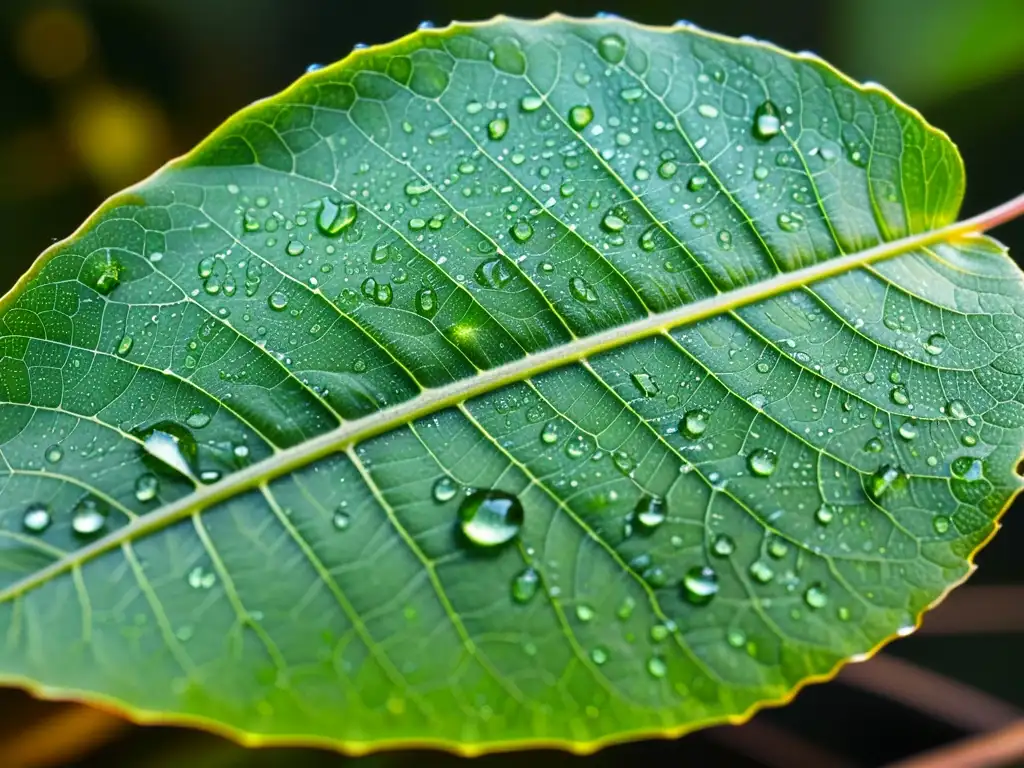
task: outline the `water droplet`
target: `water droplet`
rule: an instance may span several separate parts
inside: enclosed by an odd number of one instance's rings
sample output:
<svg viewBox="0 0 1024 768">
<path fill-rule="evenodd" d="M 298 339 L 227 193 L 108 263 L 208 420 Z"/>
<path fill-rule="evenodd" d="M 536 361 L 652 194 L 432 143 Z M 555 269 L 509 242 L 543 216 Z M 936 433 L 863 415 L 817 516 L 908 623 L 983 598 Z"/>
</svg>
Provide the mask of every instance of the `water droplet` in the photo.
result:
<svg viewBox="0 0 1024 768">
<path fill-rule="evenodd" d="M 708 104 L 702 104 L 697 107 L 698 113 L 702 116 L 709 119 L 713 119 L 717 117 L 719 113 L 718 109 L 712 105 Z"/>
<path fill-rule="evenodd" d="M 154 500 L 159 490 L 159 481 L 153 474 L 145 473 L 137 478 L 135 484 L 135 497 L 140 502 L 146 502 Z"/>
<path fill-rule="evenodd" d="M 582 277 L 576 276 L 570 280 L 570 292 L 575 300 L 585 303 L 593 303 L 598 301 L 598 296 L 596 290 L 586 281 Z"/>
<path fill-rule="evenodd" d="M 626 52 L 626 42 L 622 37 L 616 34 L 611 34 L 603 37 L 598 41 L 598 52 L 602 58 L 612 64 L 617 64 L 623 60 Z"/>
<path fill-rule="evenodd" d="M 909 404 L 910 399 L 905 387 L 901 384 L 893 388 L 890 393 L 890 397 L 893 403 L 898 405 L 905 406 Z"/>
<path fill-rule="evenodd" d="M 825 586 L 820 582 L 816 582 L 808 587 L 804 594 L 804 600 L 807 605 L 813 609 L 819 609 L 826 606 L 828 600 Z"/>
<path fill-rule="evenodd" d="M 296 240 L 292 240 L 287 243 L 286 250 L 287 254 L 294 257 L 300 256 L 305 250 L 305 246 L 300 242 Z"/>
<path fill-rule="evenodd" d="M 534 230 L 529 220 L 525 219 L 520 219 L 509 230 L 512 237 L 519 243 L 524 243 L 531 239 L 534 233 Z"/>
<path fill-rule="evenodd" d="M 201 429 L 207 426 L 212 420 L 208 414 L 200 411 L 196 411 L 188 416 L 185 423 L 189 427 L 195 429 Z"/>
<path fill-rule="evenodd" d="M 54 444 L 47 448 L 44 454 L 45 458 L 48 463 L 55 464 L 60 462 L 64 455 L 62 447 L 60 445 Z"/>
<path fill-rule="evenodd" d="M 936 534 L 942 535 L 948 532 L 950 528 L 951 522 L 948 517 L 939 515 L 933 518 L 933 528 Z"/>
<path fill-rule="evenodd" d="M 736 629 L 730 629 L 727 634 L 727 641 L 730 646 L 734 648 L 742 648 L 746 642 L 746 635 L 742 630 Z"/>
<path fill-rule="evenodd" d="M 645 495 L 640 500 L 635 509 L 635 516 L 637 521 L 647 530 L 652 530 L 660 525 L 665 521 L 667 516 L 664 502 L 661 498 L 650 495 Z"/>
<path fill-rule="evenodd" d="M 686 600 L 695 605 L 705 605 L 710 602 L 719 590 L 718 579 L 716 572 L 708 566 L 695 566 L 685 573 L 683 581 L 683 587 Z"/>
<path fill-rule="evenodd" d="M 781 538 L 773 538 L 769 543 L 767 548 L 770 556 L 775 559 L 780 559 L 785 557 L 789 550 L 788 545 Z"/>
<path fill-rule="evenodd" d="M 938 355 L 943 352 L 946 344 L 946 339 L 942 333 L 933 333 L 928 339 L 924 346 L 925 351 L 931 355 Z"/>
<path fill-rule="evenodd" d="M 829 505 L 823 505 L 815 512 L 815 518 L 818 523 L 822 525 L 828 525 L 834 518 L 834 511 Z"/>
<path fill-rule="evenodd" d="M 906 421 L 898 427 L 898 432 L 901 438 L 908 441 L 914 439 L 918 434 L 916 425 L 911 421 Z"/>
<path fill-rule="evenodd" d="M 550 445 L 555 443 L 559 440 L 558 425 L 556 422 L 548 422 L 543 428 L 541 432 L 541 439 L 542 443 Z"/>
<path fill-rule="evenodd" d="M 869 480 L 868 487 L 868 492 L 875 500 L 879 500 L 891 489 L 900 487 L 906 479 L 900 469 L 891 465 L 883 465 L 873 474 Z"/>
<path fill-rule="evenodd" d="M 630 618 L 636 606 L 636 602 L 632 597 L 626 596 L 623 601 L 618 609 L 617 608 L 616 614 L 619 619 L 624 621 Z"/>
<path fill-rule="evenodd" d="M 592 121 L 594 117 L 593 109 L 588 105 L 574 106 L 569 112 L 569 122 L 572 128 L 578 131 L 584 130 Z"/>
<path fill-rule="evenodd" d="M 768 564 L 761 560 L 757 560 L 750 565 L 749 572 L 752 578 L 757 582 L 761 584 L 768 584 L 774 577 L 774 571 Z"/>
<path fill-rule="evenodd" d="M 343 505 L 339 505 L 335 510 L 332 516 L 332 526 L 339 531 L 347 530 L 351 524 L 351 516 L 345 509 Z"/>
<path fill-rule="evenodd" d="M 765 142 L 779 133 L 781 129 L 781 122 L 778 108 L 770 101 L 765 101 L 754 111 L 753 132 L 754 137 Z"/>
<path fill-rule="evenodd" d="M 432 495 L 435 501 L 439 503 L 444 503 L 449 501 L 455 497 L 458 492 L 459 488 L 458 484 L 449 476 L 443 476 L 434 483 L 432 490 Z"/>
<path fill-rule="evenodd" d="M 625 226 L 627 221 L 614 209 L 606 213 L 601 222 L 602 227 L 607 231 L 613 233 L 620 232 Z"/>
<path fill-rule="evenodd" d="M 962 401 L 953 399 L 946 406 L 946 411 L 949 416 L 954 419 L 959 420 L 966 418 L 967 414 L 966 406 Z"/>
<path fill-rule="evenodd" d="M 480 546 L 491 547 L 506 543 L 518 534 L 524 521 L 523 509 L 518 499 L 512 495 L 498 490 L 477 490 L 463 501 L 459 509 L 459 520 L 463 532 L 470 541 Z"/>
<path fill-rule="evenodd" d="M 210 589 L 216 584 L 216 574 L 211 571 L 207 571 L 201 566 L 197 566 L 191 569 L 187 577 L 187 581 L 190 587 L 194 589 Z"/>
<path fill-rule="evenodd" d="M 582 622 L 589 622 L 594 618 L 595 614 L 594 609 L 585 604 L 581 604 L 576 607 L 576 614 L 578 619 Z"/>
<path fill-rule="evenodd" d="M 658 173 L 661 178 L 668 180 L 675 176 L 678 170 L 677 164 L 671 160 L 665 160 L 658 166 Z"/>
<path fill-rule="evenodd" d="M 968 482 L 974 482 L 983 478 L 983 463 L 979 459 L 968 456 L 962 456 L 953 460 L 951 464 L 951 471 L 954 476 L 959 478 Z"/>
<path fill-rule="evenodd" d="M 168 467 L 190 478 L 194 478 L 198 447 L 195 438 L 189 430 L 176 422 L 162 421 L 137 432 L 137 436 L 142 440 L 142 446 L 146 454 L 156 459 L 161 467 Z"/>
<path fill-rule="evenodd" d="M 99 294 L 108 295 L 120 284 L 123 268 L 121 263 L 108 253 L 97 258 L 88 259 L 83 267 L 83 274 L 86 278 L 86 282 L 91 285 Z"/>
<path fill-rule="evenodd" d="M 41 533 L 47 529 L 51 523 L 51 516 L 48 508 L 45 504 L 39 503 L 33 503 L 24 512 L 22 520 L 22 524 L 25 530 L 31 533 Z"/>
<path fill-rule="evenodd" d="M 634 385 L 644 397 L 652 397 L 658 394 L 660 389 L 656 382 L 650 374 L 646 372 L 639 372 L 631 374 L 631 378 Z"/>
<path fill-rule="evenodd" d="M 646 667 L 649 674 L 656 679 L 660 679 L 665 677 L 667 673 L 667 667 L 665 662 L 661 657 L 653 656 L 648 659 Z"/>
<path fill-rule="evenodd" d="M 612 461 L 616 468 L 622 473 L 626 475 L 633 471 L 635 464 L 633 459 L 629 454 L 624 451 L 615 451 L 612 455 Z"/>
<path fill-rule="evenodd" d="M 709 222 L 707 215 L 703 213 L 697 212 L 692 215 L 690 219 L 692 225 L 696 228 L 701 229 L 707 226 Z"/>
<path fill-rule="evenodd" d="M 639 87 L 630 87 L 623 89 L 620 93 L 620 97 L 626 102 L 631 104 L 637 102 L 643 97 L 644 93 L 643 89 Z"/>
<path fill-rule="evenodd" d="M 503 117 L 497 117 L 489 122 L 487 128 L 489 139 L 496 141 L 501 140 L 507 134 L 509 127 L 509 122 L 507 118 Z"/>
<path fill-rule="evenodd" d="M 872 437 L 865 444 L 863 450 L 869 453 L 878 453 L 882 451 L 884 447 L 883 442 L 877 437 Z"/>
<path fill-rule="evenodd" d="M 270 308 L 276 311 L 282 311 L 288 306 L 288 298 L 286 294 L 280 291 L 276 291 L 268 297 L 268 304 Z"/>
<path fill-rule="evenodd" d="M 478 283 L 484 287 L 494 289 L 501 289 L 510 281 L 512 276 L 504 259 L 496 258 L 481 263 L 474 272 L 475 277 Z"/>
<path fill-rule="evenodd" d="M 435 292 L 429 288 L 421 288 L 416 295 L 416 308 L 418 313 L 427 318 L 431 318 L 436 314 L 437 308 L 437 300 Z"/>
<path fill-rule="evenodd" d="M 534 597 L 538 590 L 540 581 L 538 572 L 532 567 L 528 567 L 517 575 L 512 582 L 511 591 L 513 599 L 516 603 L 524 604 L 528 602 Z"/>
<path fill-rule="evenodd" d="M 527 95 L 522 98 L 520 102 L 520 107 L 523 112 L 533 112 L 541 108 L 544 102 L 542 97 L 534 95 Z"/>
<path fill-rule="evenodd" d="M 347 229 L 356 221 L 358 213 L 357 207 L 354 203 L 346 202 L 328 197 L 320 199 L 320 206 L 316 222 L 319 231 L 324 235 L 333 237 L 339 235 Z M 289 250 L 290 255 L 298 255 L 293 253 Z"/>
<path fill-rule="evenodd" d="M 116 353 L 120 356 L 125 356 L 129 354 L 133 347 L 134 341 L 132 337 L 128 335 L 124 335 L 117 346 Z"/>
<path fill-rule="evenodd" d="M 731 250 L 732 246 L 732 234 L 727 230 L 720 230 L 717 236 L 719 247 L 723 250 Z"/>
<path fill-rule="evenodd" d="M 593 663 L 599 666 L 604 665 L 608 660 L 609 656 L 607 650 L 601 647 L 596 647 L 590 651 L 590 657 Z"/>
<path fill-rule="evenodd" d="M 782 230 L 790 233 L 800 231 L 804 225 L 804 219 L 801 214 L 793 212 L 794 213 L 780 213 L 777 218 L 777 223 Z"/>
<path fill-rule="evenodd" d="M 95 498 L 88 496 L 79 501 L 75 506 L 72 512 L 72 529 L 74 533 L 82 537 L 91 536 L 99 533 L 106 527 L 108 510 L 105 505 Z"/>
<path fill-rule="evenodd" d="M 390 306 L 393 300 L 393 289 L 390 283 L 386 282 L 378 282 L 374 277 L 369 277 L 364 280 L 361 285 L 361 291 L 363 295 L 379 306 Z"/>
<path fill-rule="evenodd" d="M 747 457 L 747 463 L 748 467 L 753 474 L 764 477 L 771 475 L 775 470 L 777 463 L 777 456 L 775 452 L 769 449 L 761 449 L 753 450 Z"/>
<path fill-rule="evenodd" d="M 712 544 L 711 550 L 713 554 L 719 557 L 729 557 L 735 552 L 735 543 L 733 539 L 726 534 L 717 534 Z"/>
</svg>

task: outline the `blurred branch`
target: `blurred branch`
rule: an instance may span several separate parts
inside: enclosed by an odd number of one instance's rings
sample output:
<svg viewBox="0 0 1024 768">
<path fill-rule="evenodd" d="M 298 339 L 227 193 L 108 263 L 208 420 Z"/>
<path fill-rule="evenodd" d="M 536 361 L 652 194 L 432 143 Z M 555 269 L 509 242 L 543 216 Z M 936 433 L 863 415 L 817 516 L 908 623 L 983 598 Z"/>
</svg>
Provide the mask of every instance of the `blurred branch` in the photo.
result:
<svg viewBox="0 0 1024 768">
<path fill-rule="evenodd" d="M 767 768 L 853 768 L 856 764 L 800 737 L 796 734 L 756 718 L 740 726 L 722 726 L 710 729 L 704 735 L 724 747 L 756 761 Z"/>
<path fill-rule="evenodd" d="M 949 635 L 995 633 L 1024 633 L 1024 586 L 985 586 L 981 587 L 966 587 L 952 592 L 940 606 L 926 616 L 918 633 L 929 635 Z"/>
<path fill-rule="evenodd" d="M 890 765 L 889 768 L 993 768 L 997 766 L 1004 766 L 1024 756 L 1024 719 L 1018 721 L 992 733 L 967 738 L 937 749 L 929 751 Z"/>
<path fill-rule="evenodd" d="M 968 731 L 989 731 L 1004 727 L 1024 717 L 1024 712 L 1003 700 L 960 682 L 894 657 L 881 655 L 867 662 L 846 666 L 836 679 L 844 684 L 884 697 Z"/>
<path fill-rule="evenodd" d="M 8 737 L 3 746 L 3 765 L 7 768 L 42 768 L 46 766 L 55 766 L 75 759 L 114 739 L 124 730 L 130 727 L 130 723 L 114 715 L 79 704 L 64 704 L 56 707 L 51 714 L 37 719 L 14 736 Z"/>
</svg>

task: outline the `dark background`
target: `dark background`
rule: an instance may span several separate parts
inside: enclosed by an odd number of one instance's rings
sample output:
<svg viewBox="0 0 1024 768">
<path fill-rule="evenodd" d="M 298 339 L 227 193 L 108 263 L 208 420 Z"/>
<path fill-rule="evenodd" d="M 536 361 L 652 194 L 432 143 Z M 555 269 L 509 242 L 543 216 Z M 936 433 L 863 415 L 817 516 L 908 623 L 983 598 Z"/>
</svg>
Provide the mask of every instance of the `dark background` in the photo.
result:
<svg viewBox="0 0 1024 768">
<path fill-rule="evenodd" d="M 287 86 L 311 64 L 343 58 L 357 42 L 383 43 L 408 33 L 424 18 L 440 26 L 453 19 L 481 19 L 500 12 L 523 17 L 539 17 L 553 10 L 582 17 L 609 10 L 646 23 L 666 25 L 681 17 L 718 32 L 762 38 L 792 50 L 813 50 L 855 79 L 880 81 L 950 134 L 965 158 L 969 180 L 963 214 L 972 215 L 1024 190 L 1024 0 L 637 0 L 597 3 L 563 0 L 556 6 L 534 0 L 460 0 L 394 3 L 337 0 L 0 0 L 0 294 L 6 291 L 45 247 L 72 232 L 105 197 L 149 174 L 167 160 L 184 152 L 236 110 Z M 810 687 L 785 709 L 766 711 L 741 728 L 717 728 L 674 741 L 650 741 L 615 747 L 584 759 L 551 752 L 503 755 L 478 760 L 479 766 L 578 765 L 872 766 L 897 760 L 1024 716 L 1024 566 L 1024 508 L 1009 511 L 1004 529 L 979 558 L 979 570 L 959 592 L 925 622 L 923 630 L 830 684 Z M 0 691 L 0 765 L 148 766 L 336 766 L 347 760 L 329 752 L 276 750 L 248 751 L 209 735 L 171 728 L 140 728 L 80 707 L 36 702 L 18 691 Z M 458 764 L 459 759 L 432 753 L 392 753 L 359 760 L 367 765 Z M 994 233 L 1015 252 L 1024 255 L 1024 221 L 1016 221 Z M 878 687 L 885 683 L 919 702 L 901 703 Z"/>
</svg>

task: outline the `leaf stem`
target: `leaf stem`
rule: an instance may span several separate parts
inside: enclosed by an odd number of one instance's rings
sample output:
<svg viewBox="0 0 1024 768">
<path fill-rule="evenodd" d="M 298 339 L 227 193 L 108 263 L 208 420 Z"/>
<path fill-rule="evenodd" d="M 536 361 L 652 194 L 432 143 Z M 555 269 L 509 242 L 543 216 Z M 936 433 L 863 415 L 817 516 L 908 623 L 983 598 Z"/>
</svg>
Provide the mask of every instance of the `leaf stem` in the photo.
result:
<svg viewBox="0 0 1024 768">
<path fill-rule="evenodd" d="M 967 738 L 953 743 L 889 765 L 889 768 L 992 768 L 1009 764 L 1024 755 L 1024 720 L 1019 720 L 999 730 L 986 734 Z"/>
<path fill-rule="evenodd" d="M 843 255 L 702 299 L 555 347 L 551 347 L 473 376 L 422 392 L 418 396 L 354 420 L 229 475 L 148 515 L 142 516 L 0 590 L 0 603 L 23 593 L 70 569 L 128 541 L 161 529 L 202 509 L 207 508 L 397 427 L 504 387 L 640 340 L 665 334 L 670 330 L 747 306 L 790 290 L 943 241 L 951 241 L 986 230 L 1024 214 L 1024 192 L 1007 202 L 973 217 L 936 229 L 881 243 L 862 251 Z"/>
</svg>

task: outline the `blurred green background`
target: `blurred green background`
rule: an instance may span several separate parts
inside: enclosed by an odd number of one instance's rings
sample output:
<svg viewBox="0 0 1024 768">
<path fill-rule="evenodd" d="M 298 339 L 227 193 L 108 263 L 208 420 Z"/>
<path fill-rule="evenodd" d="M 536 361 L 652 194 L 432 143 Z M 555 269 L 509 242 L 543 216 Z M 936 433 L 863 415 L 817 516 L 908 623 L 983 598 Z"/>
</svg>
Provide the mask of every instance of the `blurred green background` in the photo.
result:
<svg viewBox="0 0 1024 768">
<path fill-rule="evenodd" d="M 284 88 L 312 63 L 342 59 L 357 42 L 383 43 L 412 31 L 420 21 L 477 20 L 498 13 L 534 18 L 555 10 L 584 17 L 603 10 L 651 24 L 669 24 L 681 17 L 714 31 L 765 39 L 792 50 L 813 50 L 855 79 L 881 82 L 950 134 L 962 151 L 968 171 L 966 216 L 1003 201 L 1024 188 L 1024 0 L 756 0 L 591 2 L 564 0 L 556 6 L 534 0 L 407 0 L 402 4 L 323 0 L 1 0 L 0 5 L 0 227 L 0 293 L 5 292 L 48 244 L 69 234 L 107 196 L 147 175 L 170 158 L 187 150 L 238 108 Z M 651 764 L 749 766 L 881 765 L 1024 716 L 1024 571 L 1019 554 L 1024 547 L 1022 505 L 1007 515 L 1005 529 L 981 556 L 979 572 L 913 636 L 888 648 L 883 657 L 829 685 L 811 687 L 787 708 L 765 712 L 741 728 L 718 728 L 682 739 L 622 745 L 584 759 L 548 752 L 495 756 L 476 761 L 482 766 Z M 213 736 L 166 727 L 140 728 L 80 708 L 38 702 L 17 691 L 0 692 L 0 765 L 138 766 L 212 768 L 271 766 L 364 766 L 455 765 L 465 761 L 434 753 L 395 753 L 353 760 L 315 750 L 245 750 Z M 1016 221 L 995 233 L 1021 259 L 1024 252 L 1024 221 Z M 885 683 L 921 700 L 909 705 L 878 689 Z"/>
</svg>

